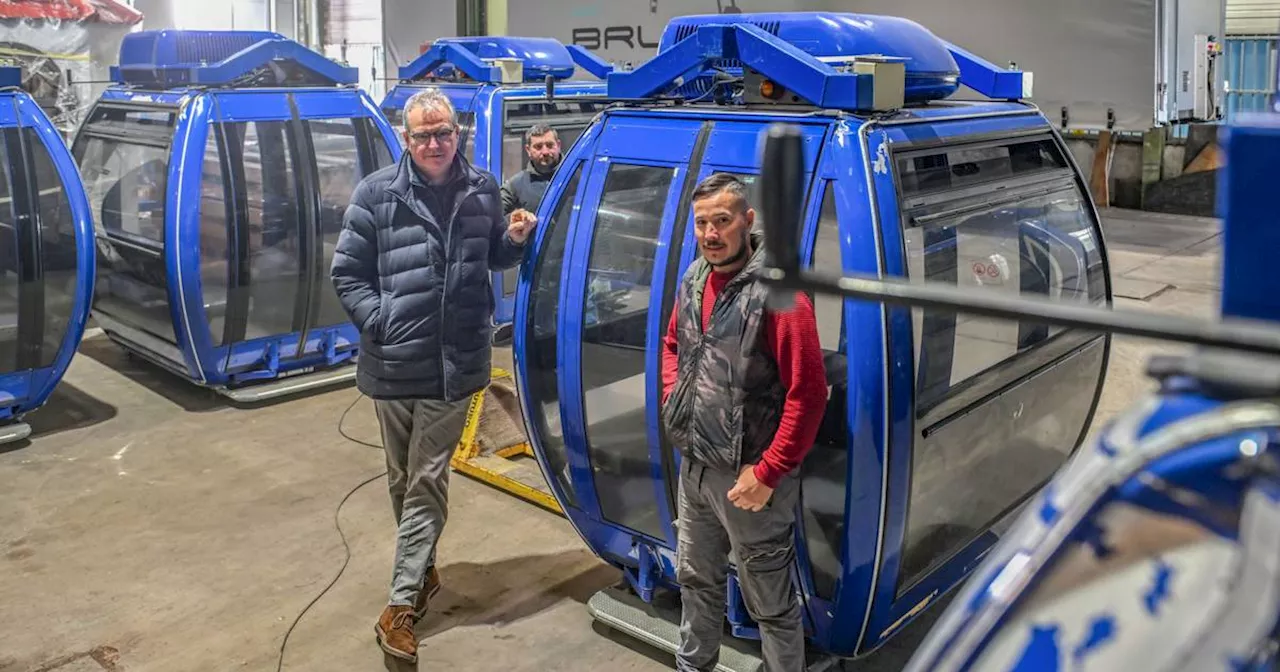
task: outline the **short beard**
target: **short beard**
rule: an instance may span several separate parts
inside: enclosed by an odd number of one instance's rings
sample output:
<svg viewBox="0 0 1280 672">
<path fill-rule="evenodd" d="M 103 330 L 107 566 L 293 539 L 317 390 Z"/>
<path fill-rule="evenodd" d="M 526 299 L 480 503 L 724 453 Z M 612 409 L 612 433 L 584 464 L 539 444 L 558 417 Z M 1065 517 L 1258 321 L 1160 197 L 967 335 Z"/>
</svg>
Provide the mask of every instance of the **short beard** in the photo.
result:
<svg viewBox="0 0 1280 672">
<path fill-rule="evenodd" d="M 714 268 L 719 268 L 733 265 L 739 262 L 749 254 L 750 250 L 750 232 L 748 231 L 743 237 L 742 245 L 737 253 L 731 257 L 721 262 L 712 262 L 708 259 L 708 263 Z"/>
</svg>

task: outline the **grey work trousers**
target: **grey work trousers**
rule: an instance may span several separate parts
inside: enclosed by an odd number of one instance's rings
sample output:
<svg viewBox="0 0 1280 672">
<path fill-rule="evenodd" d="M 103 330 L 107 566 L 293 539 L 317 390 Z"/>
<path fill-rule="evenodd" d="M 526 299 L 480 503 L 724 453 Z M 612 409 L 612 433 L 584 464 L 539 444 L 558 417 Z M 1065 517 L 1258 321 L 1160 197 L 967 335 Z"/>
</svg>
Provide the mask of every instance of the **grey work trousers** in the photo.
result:
<svg viewBox="0 0 1280 672">
<path fill-rule="evenodd" d="M 435 563 L 435 550 L 447 519 L 449 462 L 463 431 L 470 398 L 454 402 L 419 400 L 376 400 L 375 405 L 387 460 L 389 489 L 398 529 L 393 576 L 388 605 L 413 605 L 430 569 Z"/>
<path fill-rule="evenodd" d="M 805 643 L 800 603 L 793 586 L 791 568 L 795 556 L 793 528 L 800 483 L 795 475 L 784 476 L 766 508 L 756 513 L 737 508 L 726 495 L 736 482 L 736 476 L 707 468 L 686 459 L 682 464 L 679 483 L 677 577 L 681 587 L 682 611 L 677 667 L 680 672 L 711 672 L 718 662 L 727 601 L 727 578 L 730 550 L 736 560 L 737 573 L 747 610 L 760 627 L 765 672 L 802 672 L 805 668 Z"/>
</svg>

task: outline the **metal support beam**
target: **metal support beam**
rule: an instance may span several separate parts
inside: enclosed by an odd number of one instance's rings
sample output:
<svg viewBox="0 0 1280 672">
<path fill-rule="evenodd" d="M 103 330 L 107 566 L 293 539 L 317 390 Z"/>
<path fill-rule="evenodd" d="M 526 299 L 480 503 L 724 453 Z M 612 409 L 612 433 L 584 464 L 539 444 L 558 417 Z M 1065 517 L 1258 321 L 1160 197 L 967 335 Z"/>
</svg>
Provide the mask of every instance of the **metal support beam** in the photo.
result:
<svg viewBox="0 0 1280 672">
<path fill-rule="evenodd" d="M 1032 73 L 1002 68 L 954 44 L 946 43 L 948 49 L 959 66 L 961 83 L 982 95 L 997 99 L 1017 100 L 1032 97 Z"/>
</svg>

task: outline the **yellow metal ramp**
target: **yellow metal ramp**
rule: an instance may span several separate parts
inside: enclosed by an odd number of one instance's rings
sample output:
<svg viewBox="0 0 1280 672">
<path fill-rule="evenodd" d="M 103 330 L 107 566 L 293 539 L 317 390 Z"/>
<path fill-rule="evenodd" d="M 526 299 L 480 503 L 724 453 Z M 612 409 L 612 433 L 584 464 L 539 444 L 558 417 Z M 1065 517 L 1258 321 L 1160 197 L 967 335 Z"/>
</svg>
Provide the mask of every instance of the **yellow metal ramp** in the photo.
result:
<svg viewBox="0 0 1280 672">
<path fill-rule="evenodd" d="M 463 434 L 451 460 L 451 466 L 456 471 L 556 513 L 562 513 L 542 474 L 525 433 L 511 364 L 512 356 L 509 348 L 495 348 L 493 358 L 494 365 L 490 387 L 472 397 Z"/>
</svg>

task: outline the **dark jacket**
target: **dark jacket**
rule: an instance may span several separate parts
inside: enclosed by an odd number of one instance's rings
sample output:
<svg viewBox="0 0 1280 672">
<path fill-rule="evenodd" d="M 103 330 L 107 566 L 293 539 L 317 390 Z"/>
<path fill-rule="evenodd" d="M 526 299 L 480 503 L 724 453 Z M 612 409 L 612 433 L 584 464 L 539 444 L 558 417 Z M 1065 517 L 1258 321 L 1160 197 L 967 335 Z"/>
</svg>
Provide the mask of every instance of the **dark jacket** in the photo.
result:
<svg viewBox="0 0 1280 672">
<path fill-rule="evenodd" d="M 711 266 L 700 256 L 686 271 L 677 294 L 678 378 L 662 410 L 663 423 L 673 444 L 681 448 L 685 457 L 704 466 L 736 475 L 742 465 L 756 463 L 775 437 L 783 414 L 786 392 L 780 381 L 777 364 L 768 347 L 765 325 L 766 286 L 756 278 L 764 259 L 763 249 L 757 249 L 743 269 L 728 283 L 716 299 L 707 332 L 702 329 L 702 297 Z"/>
<path fill-rule="evenodd" d="M 331 276 L 341 302 L 361 334 L 356 383 L 363 393 L 375 399 L 411 398 L 459 400 L 487 386 L 490 377 L 493 298 L 489 273 L 519 264 L 524 248 L 506 237 L 506 224 L 499 201 L 498 184 L 491 174 L 472 167 L 459 152 L 454 168 L 454 186 L 439 193 L 453 194 L 453 202 L 438 209 L 452 214 L 442 228 L 423 199 L 425 189 L 406 152 L 400 163 L 380 169 L 363 179 L 353 194 L 334 253 Z"/>
<path fill-rule="evenodd" d="M 554 170 L 545 174 L 541 173 L 530 167 L 514 175 L 502 185 L 502 201 L 504 214 L 508 215 L 515 210 L 522 208 L 530 212 L 536 212 L 554 174 Z"/>
</svg>

